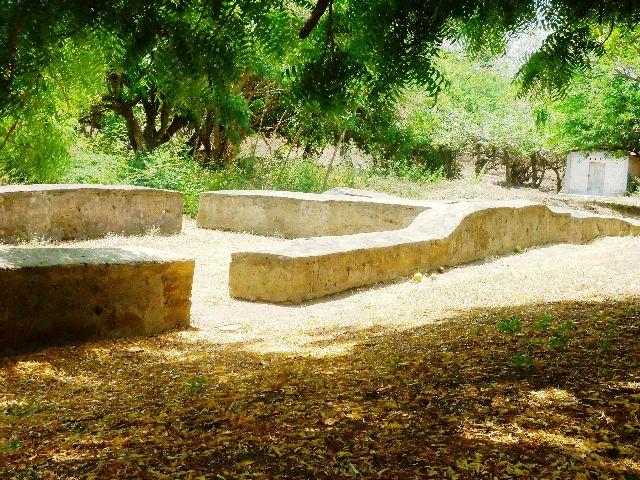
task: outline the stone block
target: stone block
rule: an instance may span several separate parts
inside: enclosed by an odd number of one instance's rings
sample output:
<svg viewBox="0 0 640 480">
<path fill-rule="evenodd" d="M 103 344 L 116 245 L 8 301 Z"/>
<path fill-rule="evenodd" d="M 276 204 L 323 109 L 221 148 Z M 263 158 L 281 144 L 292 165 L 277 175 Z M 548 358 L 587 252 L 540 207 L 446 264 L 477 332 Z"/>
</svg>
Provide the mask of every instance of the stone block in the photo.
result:
<svg viewBox="0 0 640 480">
<path fill-rule="evenodd" d="M 176 328 L 188 326 L 194 261 L 156 250 L 143 248 L 37 248 L 5 247 L 0 250 L 0 351 L 19 350 L 36 345 L 91 338 L 148 335 Z"/>
<path fill-rule="evenodd" d="M 366 198 L 349 195 L 247 190 L 248 191 L 225 191 L 205 192 L 201 194 L 198 215 L 198 226 L 202 228 L 248 232 L 261 235 L 293 238 L 335 235 L 348 235 L 358 233 L 393 230 L 406 227 L 422 212 L 430 207 L 407 199 L 391 202 L 378 198 Z"/>
<path fill-rule="evenodd" d="M 60 241 L 98 238 L 111 233 L 122 235 L 137 235 L 152 231 L 165 235 L 179 233 L 181 229 L 183 204 L 182 193 L 173 191 L 131 186 L 89 185 L 57 185 L 12 185 L 0 187 L 0 243 L 12 244 L 37 239 Z"/>
</svg>

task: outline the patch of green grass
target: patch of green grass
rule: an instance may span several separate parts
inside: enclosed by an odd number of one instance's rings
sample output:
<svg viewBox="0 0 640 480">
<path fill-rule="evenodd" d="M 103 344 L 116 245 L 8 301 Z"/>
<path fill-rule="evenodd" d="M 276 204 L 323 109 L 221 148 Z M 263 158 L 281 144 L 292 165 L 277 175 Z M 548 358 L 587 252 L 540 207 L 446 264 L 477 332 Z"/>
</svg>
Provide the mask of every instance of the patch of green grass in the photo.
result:
<svg viewBox="0 0 640 480">
<path fill-rule="evenodd" d="M 544 314 L 540 319 L 534 326 L 533 328 L 536 330 L 543 330 L 550 326 L 552 323 L 552 318 L 549 314 Z"/>
<path fill-rule="evenodd" d="M 172 143 L 167 144 L 150 153 L 131 153 L 121 146 L 104 147 L 99 138 L 74 148 L 71 152 L 70 168 L 61 180 L 65 183 L 127 184 L 175 190 L 184 193 L 184 213 L 190 216 L 196 216 L 200 192 L 233 189 L 283 190 L 318 193 L 338 186 L 380 189 L 398 194 L 392 187 L 393 183 L 405 185 L 413 184 L 417 186 L 436 183 L 444 179 L 442 170 L 430 170 L 423 166 L 415 166 L 401 164 L 385 170 L 355 167 L 349 161 L 334 165 L 327 176 L 327 165 L 321 165 L 312 159 L 275 157 L 240 157 L 228 166 L 216 168 L 205 168 L 192 159 L 185 150 Z"/>
<path fill-rule="evenodd" d="M 22 444 L 23 442 L 18 439 L 13 438 L 8 441 L 9 442 L 4 443 L 0 443 L 0 451 L 10 452 L 14 452 L 18 450 Z"/>
<path fill-rule="evenodd" d="M 202 375 L 190 380 L 187 384 L 187 389 L 188 393 L 192 394 L 203 393 L 206 391 L 206 385 L 207 381 L 206 377 L 202 376 Z"/>
<path fill-rule="evenodd" d="M 502 331 L 508 332 L 514 334 L 519 333 L 522 329 L 522 320 L 515 318 L 508 318 L 506 319 L 501 319 L 497 324 L 497 328 Z"/>
<path fill-rule="evenodd" d="M 553 320 L 551 316 L 547 314 L 543 314 L 537 322 L 529 322 L 525 324 L 522 320 L 516 317 L 504 318 L 500 319 L 496 324 L 497 329 L 510 335 L 517 343 L 518 350 L 515 353 L 512 360 L 513 365 L 517 367 L 526 367 L 532 364 L 533 360 L 532 356 L 522 352 L 529 352 L 538 347 L 545 344 L 549 350 L 552 350 L 567 346 L 571 340 L 570 332 L 578 328 L 573 321 L 566 321 L 562 323 Z M 613 347 L 610 343 L 600 342 L 600 349 L 605 351 Z"/>
<path fill-rule="evenodd" d="M 533 361 L 533 359 L 529 356 L 525 354 L 518 352 L 516 352 L 513 358 L 513 365 L 519 368 L 523 368 L 532 365 Z"/>
</svg>

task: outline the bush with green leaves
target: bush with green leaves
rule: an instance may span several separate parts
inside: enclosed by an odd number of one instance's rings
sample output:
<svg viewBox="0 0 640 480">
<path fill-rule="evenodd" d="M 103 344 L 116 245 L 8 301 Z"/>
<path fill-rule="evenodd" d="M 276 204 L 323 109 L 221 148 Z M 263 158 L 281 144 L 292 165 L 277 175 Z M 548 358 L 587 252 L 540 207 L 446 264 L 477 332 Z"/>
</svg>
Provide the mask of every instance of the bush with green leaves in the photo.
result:
<svg viewBox="0 0 640 480">
<path fill-rule="evenodd" d="M 78 139 L 78 119 L 100 95 L 105 68 L 98 44 L 88 39 L 84 41 L 64 42 L 36 83 L 32 83 L 23 96 L 23 101 L 12 112 L 0 119 L 0 130 L 6 133 L 0 143 L 0 173 L 12 182 L 31 183 L 39 182 L 46 183 L 59 181 L 70 164 L 69 150 L 75 145 Z"/>
<path fill-rule="evenodd" d="M 576 77 L 564 96 L 556 102 L 550 116 L 550 129 L 553 133 L 551 141 L 556 149 L 567 151 L 574 149 L 605 149 L 609 150 L 640 153 L 640 47 L 638 41 L 640 37 L 640 29 L 624 33 L 615 30 L 607 42 L 607 54 L 594 63 L 593 68 Z"/>
<path fill-rule="evenodd" d="M 409 90 L 402 101 L 404 105 L 401 126 L 409 131 L 418 132 L 425 141 L 430 143 L 431 148 L 446 151 L 452 156 L 470 156 L 476 160 L 476 173 L 504 166 L 506 184 L 539 186 L 546 170 L 556 168 L 556 155 L 548 150 L 548 130 L 540 118 L 540 112 L 546 104 L 540 101 L 519 96 L 511 74 L 505 65 L 492 59 L 475 59 L 454 51 L 441 53 L 439 65 L 446 82 L 436 99 L 416 88 Z"/>
<path fill-rule="evenodd" d="M 2 176 L 19 182 L 58 181 L 69 166 L 69 152 L 77 145 L 77 118 L 89 119 L 87 124 L 124 139 L 135 153 L 133 181 L 144 182 L 135 169 L 145 172 L 158 163 L 185 179 L 183 159 L 194 159 L 216 176 L 221 172 L 234 177 L 258 179 L 247 173 L 247 163 L 234 165 L 244 140 L 252 133 L 282 136 L 309 155 L 329 145 L 356 144 L 373 157 L 378 170 L 423 181 L 457 174 L 452 156 L 475 145 L 479 160 L 499 156 L 505 165 L 507 183 L 539 183 L 536 164 L 547 148 L 599 147 L 638 149 L 637 37 L 634 28 L 640 18 L 640 7 L 627 1 L 608 2 L 607 7 L 575 0 L 488 2 L 430 2 L 340 1 L 318 0 L 316 8 L 309 1 L 259 2 L 244 0 L 229 2 L 138 0 L 108 2 L 5 0 L 0 21 L 0 169 Z M 500 52 L 509 36 L 540 24 L 551 33 L 518 74 L 521 85 L 557 92 L 577 73 L 588 73 L 586 67 L 603 54 L 602 85 L 594 92 L 580 85 L 557 110 L 537 107 L 533 102 L 518 96 L 512 81 L 493 67 L 441 55 L 442 44 L 462 45 L 474 53 Z M 297 180 L 288 173 L 292 165 L 279 163 L 261 184 L 315 190 L 320 173 L 312 164 L 296 164 Z M 160 146 L 179 141 L 176 167 L 169 167 Z M 398 117 L 398 100 L 408 91 L 414 105 Z M 162 185 L 174 182 L 167 175 L 143 174 Z M 560 131 L 550 146 L 545 124 Z M 623 56 L 626 61 L 611 70 L 608 60 Z M 433 96 L 442 91 L 436 105 Z"/>
<path fill-rule="evenodd" d="M 109 154 L 98 154 L 87 148 L 73 150 L 72 166 L 62 181 L 70 183 L 85 183 L 128 184 L 181 191 L 184 195 L 185 214 L 193 216 L 197 213 L 199 194 L 204 191 L 231 189 L 266 189 L 317 192 L 339 186 L 354 186 L 359 173 L 347 164 L 336 166 L 327 178 L 327 168 L 310 159 L 298 158 L 280 158 L 242 157 L 228 166 L 215 169 L 205 168 L 193 161 L 185 147 L 176 142 L 171 142 L 151 152 L 131 153 L 127 151 Z"/>
<path fill-rule="evenodd" d="M 207 381 L 207 377 L 202 375 L 190 380 L 187 384 L 187 392 L 190 394 L 201 394 L 206 391 Z"/>
</svg>

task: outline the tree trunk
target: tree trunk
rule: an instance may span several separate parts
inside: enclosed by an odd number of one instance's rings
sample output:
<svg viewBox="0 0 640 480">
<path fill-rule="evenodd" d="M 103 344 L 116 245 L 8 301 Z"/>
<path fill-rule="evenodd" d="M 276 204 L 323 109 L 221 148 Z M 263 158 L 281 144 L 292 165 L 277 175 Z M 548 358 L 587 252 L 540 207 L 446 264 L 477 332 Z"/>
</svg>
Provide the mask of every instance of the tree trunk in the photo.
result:
<svg viewBox="0 0 640 480">
<path fill-rule="evenodd" d="M 538 161 L 537 152 L 533 151 L 530 157 L 532 172 L 532 185 L 535 189 L 539 186 L 538 181 Z"/>
<path fill-rule="evenodd" d="M 557 168 L 552 168 L 556 176 L 556 190 L 557 194 L 561 190 L 562 186 L 563 175 L 561 173 L 561 169 Z"/>
<path fill-rule="evenodd" d="M 493 147 L 492 145 L 492 166 L 494 169 L 497 165 L 498 148 L 494 145 Z"/>
<path fill-rule="evenodd" d="M 482 172 L 483 164 L 482 166 L 481 153 L 481 145 L 478 141 L 475 146 L 475 153 L 476 157 L 475 166 L 475 171 L 476 175 L 478 175 Z"/>
<path fill-rule="evenodd" d="M 5 135 L 2 143 L 0 146 L 0 150 L 3 149 L 8 142 L 9 139 L 17 127 L 19 122 L 19 118 L 16 118 L 15 120 Z"/>
<path fill-rule="evenodd" d="M 121 75 L 111 74 L 109 78 L 109 93 L 102 97 L 102 102 L 97 106 L 101 110 L 110 110 L 124 118 L 127 128 L 127 133 L 131 147 L 136 152 L 143 150 L 152 151 L 159 146 L 170 141 L 177 132 L 189 124 L 187 117 L 180 115 L 173 104 L 167 103 L 165 99 L 157 95 L 155 89 L 151 88 L 144 97 L 140 96 L 130 99 L 124 98 L 123 91 L 127 86 L 126 81 Z M 135 117 L 134 109 L 142 103 L 145 118 L 143 128 Z M 158 116 L 160 122 L 158 126 Z"/>
<path fill-rule="evenodd" d="M 511 187 L 513 183 L 512 173 L 512 169 L 511 160 L 507 149 L 505 148 L 503 151 L 503 160 L 505 167 L 505 182 L 507 187 Z"/>
<path fill-rule="evenodd" d="M 292 141 L 290 149 L 289 149 L 285 158 L 285 163 L 288 162 L 290 156 L 294 149 L 297 149 L 299 146 L 299 138 L 302 132 L 302 127 L 299 127 Z"/>
<path fill-rule="evenodd" d="M 15 131 L 20 123 L 20 116 L 18 115 L 15 119 L 13 123 L 5 135 L 1 145 L 0 146 L 0 150 L 4 148 Z M 21 99 L 22 107 L 25 108 L 33 86 L 33 79 L 31 79 L 27 88 L 23 93 Z"/>
<path fill-rule="evenodd" d="M 143 133 L 133 113 L 132 108 L 124 108 L 118 112 L 124 119 L 126 124 L 129 141 L 133 151 L 137 153 L 145 147 L 145 141 Z"/>
<path fill-rule="evenodd" d="M 251 156 L 253 158 L 255 158 L 258 143 L 262 129 L 263 124 L 267 108 L 269 99 L 269 91 L 267 91 L 265 95 L 265 102 L 258 127 L 256 134 L 255 132 L 256 137 L 252 147 Z"/>
<path fill-rule="evenodd" d="M 334 161 L 337 155 L 341 150 L 342 144 L 347 130 L 343 130 L 339 139 L 338 143 L 334 147 L 334 151 L 331 158 L 326 171 L 323 181 L 322 187 L 322 191 L 326 190 L 327 185 L 330 174 L 333 167 Z"/>
<path fill-rule="evenodd" d="M 225 127 L 219 120 L 216 109 L 208 109 L 202 122 L 193 125 L 194 130 L 188 142 L 191 148 L 190 152 L 193 158 L 201 165 L 206 168 L 222 167 L 229 164 L 235 157 L 237 147 L 247 135 L 240 134 L 240 142 L 234 142 L 225 131 Z"/>
</svg>

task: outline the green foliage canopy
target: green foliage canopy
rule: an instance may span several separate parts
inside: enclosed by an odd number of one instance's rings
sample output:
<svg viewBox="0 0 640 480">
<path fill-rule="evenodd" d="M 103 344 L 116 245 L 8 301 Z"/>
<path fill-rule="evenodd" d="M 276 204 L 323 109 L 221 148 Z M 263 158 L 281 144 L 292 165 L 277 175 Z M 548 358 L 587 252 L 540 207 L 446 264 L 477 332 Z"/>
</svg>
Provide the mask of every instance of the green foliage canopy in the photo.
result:
<svg viewBox="0 0 640 480">
<path fill-rule="evenodd" d="M 600 37 L 615 27 L 625 28 L 640 21 L 640 4 L 633 0 L 551 0 L 542 2 L 531 0 L 486 1 L 470 0 L 407 0 L 392 2 L 381 0 L 318 0 L 318 25 L 310 30 L 309 56 L 301 55 L 301 67 L 294 73 L 310 93 L 325 97 L 344 98 L 351 81 L 355 79 L 368 85 L 372 95 L 386 95 L 410 83 L 422 84 L 429 92 L 436 92 L 443 81 L 434 61 L 440 46 L 446 40 L 460 40 L 471 49 L 500 49 L 507 37 L 537 23 L 552 32 L 539 51 L 533 55 L 520 74 L 525 86 L 539 85 L 554 88 L 566 83 L 568 74 L 587 65 L 591 54 L 601 50 Z M 291 26 L 302 25 L 304 12 L 312 6 L 305 0 L 282 2 L 240 0 L 228 2 L 142 0 L 106 2 L 78 1 L 2 0 L 0 22 L 0 110 L 20 103 L 20 97 L 31 81 L 51 60 L 60 42 L 78 35 L 78 31 L 103 29 L 117 37 L 135 36 L 133 54 L 146 48 L 159 37 L 171 42 L 175 60 L 185 68 L 203 68 L 212 73 L 212 68 L 233 72 L 238 64 L 235 46 L 245 41 L 250 33 L 268 33 L 274 25 L 283 26 L 282 21 L 273 21 L 285 12 L 294 12 L 298 18 Z M 219 40 L 206 56 L 193 54 L 195 44 L 210 47 L 220 34 Z M 228 33 L 221 33 L 222 25 Z"/>
<path fill-rule="evenodd" d="M 591 69 L 576 77 L 565 96 L 556 103 L 550 113 L 549 130 L 553 132 L 553 136 L 550 140 L 554 148 L 563 151 L 574 149 L 603 149 L 640 152 L 640 46 L 638 42 L 640 31 L 636 30 L 629 32 L 614 31 L 606 45 L 607 53 L 595 63 Z"/>
</svg>

